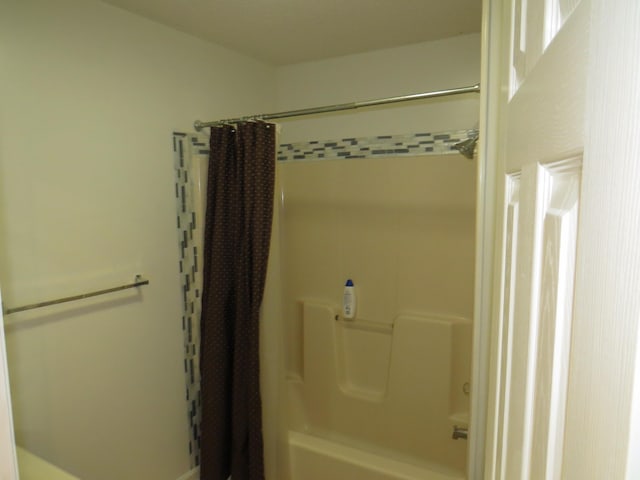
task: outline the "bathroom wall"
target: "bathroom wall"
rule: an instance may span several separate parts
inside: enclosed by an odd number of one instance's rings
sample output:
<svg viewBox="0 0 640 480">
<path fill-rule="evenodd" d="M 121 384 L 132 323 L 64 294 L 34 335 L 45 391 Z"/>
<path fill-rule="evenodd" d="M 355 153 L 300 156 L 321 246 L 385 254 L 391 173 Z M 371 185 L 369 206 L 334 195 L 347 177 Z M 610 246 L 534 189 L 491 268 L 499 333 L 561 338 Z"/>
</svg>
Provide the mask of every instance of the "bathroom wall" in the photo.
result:
<svg viewBox="0 0 640 480">
<path fill-rule="evenodd" d="M 174 479 L 189 468 L 180 307 L 180 291 L 175 226 L 171 130 L 191 131 L 194 118 L 205 120 L 405 94 L 478 82 L 480 37 L 475 35 L 297 65 L 273 68 L 93 0 L 6 0 L 0 3 L 0 281 L 6 307 L 126 283 L 138 272 L 150 278 L 150 286 L 79 303 L 6 317 L 17 441 L 44 458 L 86 479 L 136 478 Z M 283 120 L 282 142 L 399 133 L 469 129 L 477 120 L 477 97 L 469 95 L 386 109 L 377 108 L 317 119 Z"/>
<path fill-rule="evenodd" d="M 5 0 L 0 3 L 0 280 L 5 306 L 10 307 L 130 282 L 138 272 L 149 278 L 150 286 L 81 302 L 5 316 L 17 441 L 31 451 L 82 478 L 97 480 L 157 479 L 174 480 L 189 469 L 188 443 L 183 360 L 171 134 L 174 129 L 190 131 L 193 120 L 242 115 L 274 109 L 275 69 L 93 0 Z"/>
<path fill-rule="evenodd" d="M 480 34 L 471 34 L 442 40 L 282 67 L 277 70 L 277 105 L 278 111 L 375 99 L 478 84 L 480 77 Z M 279 120 L 284 126 L 281 138 L 283 143 L 311 140 L 323 140 L 367 136 L 470 129 L 477 127 L 479 111 L 479 94 L 473 93 L 459 96 L 427 100 L 389 107 L 374 107 L 300 119 Z"/>
<path fill-rule="evenodd" d="M 284 193 L 282 223 L 286 293 L 293 302 L 303 299 L 324 300 L 332 305 L 341 306 L 343 284 L 347 278 L 361 277 L 358 299 L 358 318 L 389 325 L 400 312 L 427 312 L 471 319 L 473 311 L 473 280 L 475 197 L 475 165 L 458 154 L 421 156 L 287 162 L 279 168 Z"/>
</svg>

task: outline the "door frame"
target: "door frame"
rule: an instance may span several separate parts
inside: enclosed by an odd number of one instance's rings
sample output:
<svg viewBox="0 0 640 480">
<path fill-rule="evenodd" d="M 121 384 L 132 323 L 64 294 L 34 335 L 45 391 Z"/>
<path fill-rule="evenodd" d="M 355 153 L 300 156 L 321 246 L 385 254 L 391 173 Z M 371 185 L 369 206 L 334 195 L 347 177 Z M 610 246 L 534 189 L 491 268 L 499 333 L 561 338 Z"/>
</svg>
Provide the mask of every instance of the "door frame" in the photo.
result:
<svg viewBox="0 0 640 480">
<path fill-rule="evenodd" d="M 500 117 L 499 113 L 500 73 L 502 66 L 502 28 L 501 15 L 503 7 L 497 0 L 483 0 L 481 35 L 481 83 L 478 153 L 477 186 L 474 306 L 471 415 L 468 454 L 468 479 L 479 480 L 484 478 L 488 441 L 490 397 L 491 383 L 495 368 L 492 364 L 492 342 L 495 337 L 493 315 L 494 296 L 493 287 L 494 272 L 500 272 L 495 249 L 496 203 L 500 195 L 501 186 L 497 179 L 498 135 Z"/>
<path fill-rule="evenodd" d="M 8 369 L 4 330 L 3 313 L 0 308 L 0 478 L 10 480 L 18 480 L 18 474 L 15 441 L 12 418 L 11 400 L 9 384 Z M 1 293 L 0 295 L 0 305 L 2 305 Z"/>
</svg>

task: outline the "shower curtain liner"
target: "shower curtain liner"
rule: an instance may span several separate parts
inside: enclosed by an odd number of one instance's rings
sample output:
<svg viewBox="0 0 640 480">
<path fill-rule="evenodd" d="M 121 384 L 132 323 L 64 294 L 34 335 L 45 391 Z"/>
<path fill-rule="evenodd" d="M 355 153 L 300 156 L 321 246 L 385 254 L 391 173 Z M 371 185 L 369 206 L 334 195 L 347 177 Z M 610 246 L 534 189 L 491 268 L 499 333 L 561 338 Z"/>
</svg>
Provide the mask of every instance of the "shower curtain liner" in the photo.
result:
<svg viewBox="0 0 640 480">
<path fill-rule="evenodd" d="M 202 410 L 201 431 L 201 480 L 225 480 L 231 475 L 234 480 L 262 480 L 264 475 L 259 359 L 259 313 L 264 291 L 272 223 L 275 173 L 275 125 L 262 122 L 248 122 L 232 126 L 228 125 L 211 129 L 206 215 L 204 238 L 203 292 L 201 326 L 201 351 L 200 355 Z"/>
</svg>

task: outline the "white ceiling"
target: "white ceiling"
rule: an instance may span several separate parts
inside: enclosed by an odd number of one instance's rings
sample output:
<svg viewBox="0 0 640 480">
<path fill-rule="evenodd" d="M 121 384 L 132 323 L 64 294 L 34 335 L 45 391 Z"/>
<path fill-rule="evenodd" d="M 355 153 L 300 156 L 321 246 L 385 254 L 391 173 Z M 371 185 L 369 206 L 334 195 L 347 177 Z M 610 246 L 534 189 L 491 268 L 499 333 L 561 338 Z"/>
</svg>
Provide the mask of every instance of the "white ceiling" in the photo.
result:
<svg viewBox="0 0 640 480">
<path fill-rule="evenodd" d="M 480 31 L 482 0 L 102 0 L 166 25 L 274 65 L 283 65 L 339 56 L 433 40 Z"/>
</svg>

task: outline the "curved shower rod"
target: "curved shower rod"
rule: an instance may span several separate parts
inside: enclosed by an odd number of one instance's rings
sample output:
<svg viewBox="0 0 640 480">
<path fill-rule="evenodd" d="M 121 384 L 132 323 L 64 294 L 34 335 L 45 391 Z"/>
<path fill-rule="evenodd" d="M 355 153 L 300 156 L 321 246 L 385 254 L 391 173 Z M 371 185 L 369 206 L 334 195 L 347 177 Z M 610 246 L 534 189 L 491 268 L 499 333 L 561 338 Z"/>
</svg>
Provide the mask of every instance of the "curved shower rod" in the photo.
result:
<svg viewBox="0 0 640 480">
<path fill-rule="evenodd" d="M 349 110 L 380 105 L 433 98 L 437 97 L 480 92 L 480 84 L 479 83 L 470 86 L 434 91 L 372 100 L 339 104 L 319 107 L 315 107 L 274 113 L 262 114 L 236 118 L 206 122 L 198 120 L 194 121 L 194 127 L 196 131 L 200 131 L 206 127 L 214 127 L 229 124 L 234 124 L 245 121 L 265 120 L 301 116 L 338 111 Z"/>
</svg>

